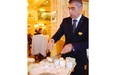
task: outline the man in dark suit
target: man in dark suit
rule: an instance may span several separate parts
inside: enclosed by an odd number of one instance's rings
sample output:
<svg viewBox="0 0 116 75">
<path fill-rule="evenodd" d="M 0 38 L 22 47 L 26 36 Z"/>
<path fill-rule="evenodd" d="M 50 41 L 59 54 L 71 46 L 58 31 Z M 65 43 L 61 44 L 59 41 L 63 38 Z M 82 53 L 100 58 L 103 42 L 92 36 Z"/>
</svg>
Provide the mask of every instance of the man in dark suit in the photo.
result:
<svg viewBox="0 0 116 75">
<path fill-rule="evenodd" d="M 72 75 L 84 75 L 84 65 L 88 63 L 87 55 L 86 50 L 87 48 L 88 50 L 88 36 L 89 38 L 88 33 L 88 18 L 84 16 L 81 14 L 82 8 L 82 0 L 69 0 L 69 4 L 68 8 L 69 8 L 70 17 L 64 18 L 61 24 L 59 29 L 58 30 L 49 42 L 48 45 L 48 49 L 51 50 L 52 50 L 54 43 L 56 43 L 64 34 L 65 36 L 65 43 L 61 53 L 62 53 L 62 57 L 72 57 L 76 59 L 77 64 Z"/>
</svg>

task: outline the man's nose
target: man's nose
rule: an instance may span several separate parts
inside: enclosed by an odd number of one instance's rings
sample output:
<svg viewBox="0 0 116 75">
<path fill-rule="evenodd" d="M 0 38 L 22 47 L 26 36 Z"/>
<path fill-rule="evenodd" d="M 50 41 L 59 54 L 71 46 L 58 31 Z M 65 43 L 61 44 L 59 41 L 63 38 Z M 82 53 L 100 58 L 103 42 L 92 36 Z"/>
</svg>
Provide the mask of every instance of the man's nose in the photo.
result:
<svg viewBox="0 0 116 75">
<path fill-rule="evenodd" d="M 72 13 L 72 11 L 73 10 L 69 9 L 69 13 Z"/>
</svg>

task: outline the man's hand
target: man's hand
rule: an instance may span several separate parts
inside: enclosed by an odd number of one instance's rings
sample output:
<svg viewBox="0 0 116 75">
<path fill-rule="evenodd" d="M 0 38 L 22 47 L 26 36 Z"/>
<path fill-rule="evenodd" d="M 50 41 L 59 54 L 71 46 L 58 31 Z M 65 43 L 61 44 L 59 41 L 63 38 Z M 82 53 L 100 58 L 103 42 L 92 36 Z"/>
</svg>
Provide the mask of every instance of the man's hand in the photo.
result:
<svg viewBox="0 0 116 75">
<path fill-rule="evenodd" d="M 64 54 L 70 52 L 71 52 L 72 48 L 73 50 L 73 45 L 71 44 L 66 44 L 63 49 L 61 53 Z"/>
<path fill-rule="evenodd" d="M 54 39 L 51 39 L 48 44 L 48 49 L 50 52 L 53 48 L 54 44 Z"/>
</svg>

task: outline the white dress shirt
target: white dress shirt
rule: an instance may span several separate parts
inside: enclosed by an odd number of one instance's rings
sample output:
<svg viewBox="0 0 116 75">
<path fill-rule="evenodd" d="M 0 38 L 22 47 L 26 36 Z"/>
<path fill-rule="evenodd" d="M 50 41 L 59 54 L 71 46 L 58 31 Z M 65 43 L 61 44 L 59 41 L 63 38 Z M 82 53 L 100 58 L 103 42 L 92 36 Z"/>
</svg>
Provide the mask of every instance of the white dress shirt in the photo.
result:
<svg viewBox="0 0 116 75">
<path fill-rule="evenodd" d="M 72 26 L 73 24 L 73 20 L 77 20 L 76 24 L 76 28 L 78 24 L 82 15 L 82 13 L 79 17 L 74 19 L 73 17 L 72 22 Z"/>
</svg>

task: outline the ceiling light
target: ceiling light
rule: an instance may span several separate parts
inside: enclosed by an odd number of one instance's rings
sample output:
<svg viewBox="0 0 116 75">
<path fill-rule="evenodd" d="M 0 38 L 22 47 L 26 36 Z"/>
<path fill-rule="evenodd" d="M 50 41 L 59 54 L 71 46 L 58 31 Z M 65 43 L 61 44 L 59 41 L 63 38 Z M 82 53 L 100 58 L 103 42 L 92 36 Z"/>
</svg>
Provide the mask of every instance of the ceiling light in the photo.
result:
<svg viewBox="0 0 116 75">
<path fill-rule="evenodd" d="M 48 3 L 48 1 L 45 2 Z"/>
</svg>

